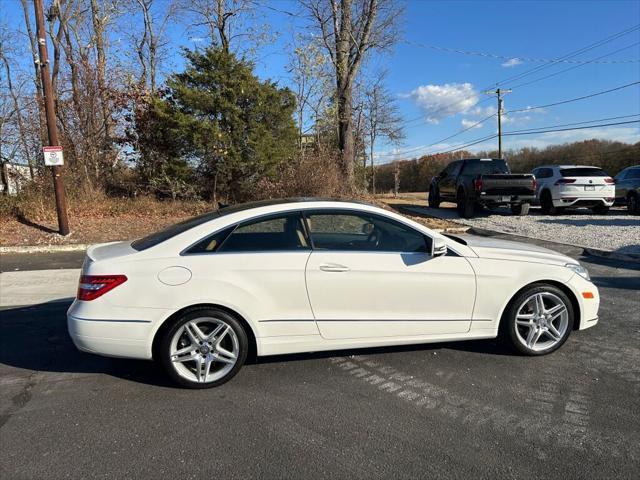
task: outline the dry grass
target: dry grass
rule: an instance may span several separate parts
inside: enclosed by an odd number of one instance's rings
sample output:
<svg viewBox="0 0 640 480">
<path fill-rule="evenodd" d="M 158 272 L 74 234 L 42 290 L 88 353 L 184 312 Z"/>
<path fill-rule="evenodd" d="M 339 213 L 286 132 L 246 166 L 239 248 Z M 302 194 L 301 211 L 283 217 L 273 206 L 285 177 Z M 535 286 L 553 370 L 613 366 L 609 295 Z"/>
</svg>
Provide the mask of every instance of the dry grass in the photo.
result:
<svg viewBox="0 0 640 480">
<path fill-rule="evenodd" d="M 57 234 L 57 220 L 52 197 L 41 192 L 36 192 L 17 199 L 13 198 L 0 197 L 0 246 L 57 245 L 97 243 L 138 238 L 192 216 L 214 209 L 211 203 L 196 201 L 160 201 L 150 197 L 126 198 L 113 198 L 100 193 L 84 199 L 74 198 L 69 199 L 69 216 L 72 233 L 65 238 Z M 401 212 L 402 205 L 425 205 L 425 193 L 402 194 L 397 198 L 387 195 L 363 197 L 360 199 L 374 203 L 384 208 Z M 459 225 L 438 219 L 404 214 L 429 228 L 440 229 L 459 227 Z"/>
</svg>

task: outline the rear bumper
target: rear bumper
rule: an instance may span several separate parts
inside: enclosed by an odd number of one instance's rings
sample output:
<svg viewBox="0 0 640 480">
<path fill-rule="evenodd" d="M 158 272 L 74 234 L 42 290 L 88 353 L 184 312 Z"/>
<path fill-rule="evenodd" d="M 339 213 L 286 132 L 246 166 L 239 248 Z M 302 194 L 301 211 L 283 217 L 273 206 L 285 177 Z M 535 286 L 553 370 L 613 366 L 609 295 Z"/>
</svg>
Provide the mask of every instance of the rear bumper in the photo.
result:
<svg viewBox="0 0 640 480">
<path fill-rule="evenodd" d="M 97 316 L 86 303 L 76 300 L 69 309 L 67 313 L 67 326 L 69 335 L 75 345 L 79 350 L 104 356 L 141 359 L 152 359 L 151 345 L 154 329 L 154 322 L 143 315 L 135 315 L 135 312 L 125 312 L 131 315 L 118 315 L 118 318 L 106 318 Z"/>
<path fill-rule="evenodd" d="M 489 204 L 514 204 L 529 203 L 533 203 L 535 196 L 533 195 L 491 195 L 481 194 L 478 198 L 478 202 Z"/>
<path fill-rule="evenodd" d="M 552 200 L 555 207 L 585 207 L 587 208 L 601 206 L 611 207 L 614 203 L 614 198 L 608 198 L 597 197 L 587 198 L 581 197 L 579 198 L 568 196 Z"/>
</svg>

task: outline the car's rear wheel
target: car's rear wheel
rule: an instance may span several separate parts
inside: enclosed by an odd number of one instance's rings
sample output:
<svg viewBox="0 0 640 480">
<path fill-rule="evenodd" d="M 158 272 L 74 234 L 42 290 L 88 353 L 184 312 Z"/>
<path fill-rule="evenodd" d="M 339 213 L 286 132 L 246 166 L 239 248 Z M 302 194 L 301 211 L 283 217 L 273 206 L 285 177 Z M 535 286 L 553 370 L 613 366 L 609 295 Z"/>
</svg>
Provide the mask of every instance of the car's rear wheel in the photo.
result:
<svg viewBox="0 0 640 480">
<path fill-rule="evenodd" d="M 457 211 L 459 215 L 464 218 L 469 218 L 473 217 L 475 209 L 473 200 L 470 198 L 464 190 L 460 189 L 457 195 Z"/>
<path fill-rule="evenodd" d="M 504 315 L 502 327 L 503 333 L 512 346 L 523 354 L 532 356 L 548 354 L 560 348 L 567 339 L 573 327 L 574 319 L 574 312 L 572 303 L 565 293 L 555 286 L 544 284 L 534 284 L 519 293 L 510 303 Z"/>
<path fill-rule="evenodd" d="M 627 209 L 629 214 L 635 215 L 640 214 L 640 202 L 639 202 L 637 194 L 634 193 L 636 192 L 631 192 L 627 197 Z"/>
<path fill-rule="evenodd" d="M 248 345 L 246 333 L 238 320 L 225 311 L 214 308 L 205 308 L 189 311 L 174 320 L 172 325 L 164 332 L 159 349 L 159 360 L 169 375 L 176 383 L 189 388 L 209 388 L 223 384 L 235 376 L 246 360 Z"/>
<path fill-rule="evenodd" d="M 436 188 L 435 189 L 432 185 L 429 190 L 428 203 L 429 207 L 434 208 L 439 208 L 441 202 L 440 198 L 439 193 Z"/>
<path fill-rule="evenodd" d="M 558 213 L 559 209 L 554 206 L 553 201 L 551 194 L 547 189 L 541 193 L 540 202 L 541 210 L 543 214 L 552 215 Z"/>
<path fill-rule="evenodd" d="M 606 215 L 609 211 L 609 207 L 604 205 L 598 205 L 600 206 L 593 207 L 592 211 L 596 214 L 601 215 Z"/>
<path fill-rule="evenodd" d="M 524 216 L 528 215 L 530 207 L 530 203 L 523 203 L 521 204 L 511 204 L 511 210 L 512 214 L 520 216 Z"/>
</svg>

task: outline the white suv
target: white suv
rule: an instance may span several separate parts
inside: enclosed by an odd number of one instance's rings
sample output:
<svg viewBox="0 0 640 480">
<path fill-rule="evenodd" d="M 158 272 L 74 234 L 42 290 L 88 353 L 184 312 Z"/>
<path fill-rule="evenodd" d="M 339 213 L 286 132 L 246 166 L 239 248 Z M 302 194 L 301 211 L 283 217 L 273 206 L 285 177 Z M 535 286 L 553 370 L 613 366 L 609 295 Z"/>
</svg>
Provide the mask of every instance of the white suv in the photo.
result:
<svg viewBox="0 0 640 480">
<path fill-rule="evenodd" d="M 596 214 L 606 214 L 615 201 L 615 191 L 614 180 L 604 171 L 598 167 L 571 165 L 551 165 L 536 168 L 532 172 L 535 176 L 537 182 L 536 193 L 536 200 L 542 208 L 542 212 L 546 214 L 553 214 L 561 212 L 565 208 L 575 208 L 584 207 L 591 208 Z"/>
</svg>

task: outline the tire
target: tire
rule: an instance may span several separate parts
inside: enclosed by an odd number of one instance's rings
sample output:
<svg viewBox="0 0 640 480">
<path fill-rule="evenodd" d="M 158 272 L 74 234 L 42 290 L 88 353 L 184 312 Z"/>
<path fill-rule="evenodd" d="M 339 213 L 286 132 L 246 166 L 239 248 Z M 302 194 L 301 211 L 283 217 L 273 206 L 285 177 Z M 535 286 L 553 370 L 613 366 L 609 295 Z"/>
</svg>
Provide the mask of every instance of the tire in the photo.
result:
<svg viewBox="0 0 640 480">
<path fill-rule="evenodd" d="M 439 208 L 440 206 L 441 201 L 440 199 L 439 192 L 432 186 L 429 191 L 428 202 L 429 207 L 434 208 Z"/>
<path fill-rule="evenodd" d="M 542 213 L 548 215 L 554 215 L 559 213 L 559 209 L 554 206 L 551 194 L 548 190 L 542 192 L 540 199 L 540 204 Z"/>
<path fill-rule="evenodd" d="M 511 210 L 512 214 L 520 216 L 524 216 L 528 215 L 530 207 L 530 203 L 523 203 L 521 204 L 511 204 Z"/>
<path fill-rule="evenodd" d="M 500 326 L 502 337 L 519 353 L 530 356 L 537 356 L 549 354 L 561 347 L 566 341 L 572 331 L 575 318 L 572 302 L 563 291 L 553 285 L 538 283 L 524 288 L 512 299 L 504 313 Z M 539 298 L 542 298 L 543 310 L 537 306 Z M 559 308 L 555 313 L 551 308 Z M 551 319 L 547 316 L 543 317 L 540 315 L 550 315 Z"/>
<path fill-rule="evenodd" d="M 628 194 L 627 199 L 627 209 L 628 213 L 632 215 L 636 215 L 640 214 L 640 202 L 639 202 L 637 194 L 634 193 L 636 192 L 632 192 Z"/>
<path fill-rule="evenodd" d="M 238 320 L 226 311 L 214 308 L 199 308 L 186 312 L 172 321 L 171 325 L 165 330 L 160 341 L 158 351 L 159 361 L 170 378 L 176 383 L 184 387 L 195 389 L 212 388 L 223 384 L 235 376 L 246 360 L 248 349 L 248 340 L 245 330 Z M 203 345 L 202 341 L 213 334 Z M 193 329 L 194 323 L 199 329 Z"/>
<path fill-rule="evenodd" d="M 606 215 L 609 211 L 609 209 L 610 207 L 604 205 L 600 205 L 592 208 L 593 213 L 600 215 Z"/>
<path fill-rule="evenodd" d="M 469 197 L 463 189 L 459 189 L 457 196 L 457 211 L 460 217 L 467 218 L 472 218 L 475 210 L 474 203 Z"/>
</svg>

